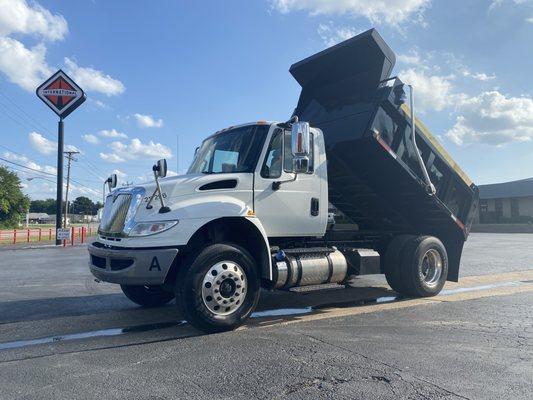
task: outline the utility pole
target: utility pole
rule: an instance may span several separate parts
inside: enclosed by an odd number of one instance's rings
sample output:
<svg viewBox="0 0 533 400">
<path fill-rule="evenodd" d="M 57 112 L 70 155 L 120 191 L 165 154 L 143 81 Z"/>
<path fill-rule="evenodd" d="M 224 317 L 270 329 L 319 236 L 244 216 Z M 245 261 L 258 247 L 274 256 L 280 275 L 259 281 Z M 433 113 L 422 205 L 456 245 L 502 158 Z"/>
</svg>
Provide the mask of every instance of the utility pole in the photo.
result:
<svg viewBox="0 0 533 400">
<path fill-rule="evenodd" d="M 68 161 L 67 168 L 67 180 L 66 187 L 65 204 L 64 223 L 64 227 L 68 226 L 67 225 L 68 211 L 68 198 L 69 188 L 70 178 L 71 162 L 77 160 L 73 158 L 74 154 L 79 154 L 79 151 L 66 151 L 64 152 Z"/>
</svg>

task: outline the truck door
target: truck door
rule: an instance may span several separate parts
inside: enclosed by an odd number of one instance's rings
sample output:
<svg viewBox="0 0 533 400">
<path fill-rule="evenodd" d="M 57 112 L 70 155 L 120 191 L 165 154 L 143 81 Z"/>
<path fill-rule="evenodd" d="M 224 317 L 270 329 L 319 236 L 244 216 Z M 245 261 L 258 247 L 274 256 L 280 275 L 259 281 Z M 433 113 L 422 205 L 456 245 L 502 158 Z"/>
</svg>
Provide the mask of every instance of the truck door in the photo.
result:
<svg viewBox="0 0 533 400">
<path fill-rule="evenodd" d="M 312 132 L 312 153 L 310 159 L 310 173 L 293 174 L 293 159 L 290 146 L 291 138 L 290 131 L 279 128 L 274 128 L 269 137 L 256 171 L 254 189 L 254 211 L 259 218 L 269 237 L 304 236 L 320 236 L 324 234 L 327 221 L 327 177 L 324 153 L 320 154 L 317 132 Z"/>
</svg>

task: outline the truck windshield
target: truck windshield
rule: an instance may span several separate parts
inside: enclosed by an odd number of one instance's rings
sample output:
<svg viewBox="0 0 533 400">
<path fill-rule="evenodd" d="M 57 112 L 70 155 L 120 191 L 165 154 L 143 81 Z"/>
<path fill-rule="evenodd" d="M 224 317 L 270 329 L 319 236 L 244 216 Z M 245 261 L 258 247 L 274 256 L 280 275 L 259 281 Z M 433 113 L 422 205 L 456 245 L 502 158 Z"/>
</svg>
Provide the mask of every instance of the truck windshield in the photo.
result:
<svg viewBox="0 0 533 400">
<path fill-rule="evenodd" d="M 203 173 L 207 174 L 224 173 L 253 172 L 260 154 L 265 139 L 269 129 L 269 125 L 249 125 L 216 134 L 206 139 L 199 148 L 195 157 L 188 171 L 188 174 L 194 174 Z"/>
</svg>

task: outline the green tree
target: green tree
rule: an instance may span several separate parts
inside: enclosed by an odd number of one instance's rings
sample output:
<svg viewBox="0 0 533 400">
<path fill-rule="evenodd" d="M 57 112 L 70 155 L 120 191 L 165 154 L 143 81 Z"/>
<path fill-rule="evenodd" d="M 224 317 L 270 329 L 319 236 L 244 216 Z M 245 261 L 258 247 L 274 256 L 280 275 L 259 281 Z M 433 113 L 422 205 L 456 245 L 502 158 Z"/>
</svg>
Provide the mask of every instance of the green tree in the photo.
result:
<svg viewBox="0 0 533 400">
<path fill-rule="evenodd" d="M 41 213 L 46 213 L 50 215 L 54 215 L 56 212 L 56 200 L 54 199 L 47 199 L 45 200 L 32 200 L 30 204 L 30 212 Z"/>
<path fill-rule="evenodd" d="M 76 198 L 73 202 L 71 206 L 72 213 L 78 214 L 93 215 L 93 212 L 95 205 L 92 200 L 84 196 L 81 196 Z"/>
<path fill-rule="evenodd" d="M 102 202 L 97 201 L 94 205 L 93 209 L 91 214 L 93 215 L 97 215 L 99 209 L 102 208 L 103 208 L 103 206 Z"/>
<path fill-rule="evenodd" d="M 21 184 L 19 177 L 14 173 L 2 166 L 0 166 L 0 226 L 4 228 L 12 228 L 17 226 L 23 218 L 24 214 L 28 211 L 30 202 L 29 198 L 22 193 L 20 184 Z"/>
</svg>

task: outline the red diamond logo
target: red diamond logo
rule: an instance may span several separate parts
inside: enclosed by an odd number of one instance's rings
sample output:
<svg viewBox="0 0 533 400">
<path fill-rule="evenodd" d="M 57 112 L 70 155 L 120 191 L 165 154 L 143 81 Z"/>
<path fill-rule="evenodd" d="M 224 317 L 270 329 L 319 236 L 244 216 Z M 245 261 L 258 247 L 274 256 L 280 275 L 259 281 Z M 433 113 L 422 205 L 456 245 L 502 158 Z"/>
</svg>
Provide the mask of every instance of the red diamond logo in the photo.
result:
<svg viewBox="0 0 533 400">
<path fill-rule="evenodd" d="M 48 86 L 44 88 L 42 92 L 44 96 L 50 100 L 57 108 L 61 110 L 77 97 L 77 91 L 61 77 L 58 77 L 55 81 L 51 82 Z"/>
<path fill-rule="evenodd" d="M 85 101 L 85 95 L 83 91 L 71 78 L 66 75 L 63 71 L 59 70 L 37 89 L 37 95 L 57 114 L 63 118 L 69 114 L 82 103 Z"/>
</svg>

